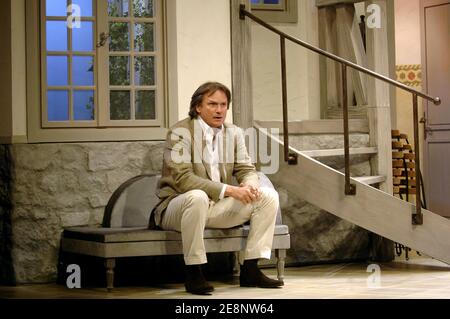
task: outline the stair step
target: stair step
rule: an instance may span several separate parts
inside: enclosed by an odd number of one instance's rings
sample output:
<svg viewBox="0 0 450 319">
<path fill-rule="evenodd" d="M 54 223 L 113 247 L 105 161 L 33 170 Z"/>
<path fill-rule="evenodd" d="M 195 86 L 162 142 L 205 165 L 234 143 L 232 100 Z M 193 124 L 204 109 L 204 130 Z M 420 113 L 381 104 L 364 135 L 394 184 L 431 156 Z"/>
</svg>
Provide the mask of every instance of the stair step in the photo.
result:
<svg viewBox="0 0 450 319">
<path fill-rule="evenodd" d="M 386 181 L 386 177 L 384 176 L 362 176 L 360 177 L 356 177 L 352 178 L 362 183 L 367 185 L 371 185 L 384 182 Z"/>
<path fill-rule="evenodd" d="M 301 151 L 304 155 L 315 158 L 320 157 L 341 156 L 345 155 L 344 154 L 344 149 L 326 149 L 322 150 L 313 150 Z M 377 152 L 377 148 L 375 147 L 365 147 L 361 148 L 350 148 L 349 151 L 350 151 L 350 155 L 355 155 L 376 154 Z"/>
</svg>

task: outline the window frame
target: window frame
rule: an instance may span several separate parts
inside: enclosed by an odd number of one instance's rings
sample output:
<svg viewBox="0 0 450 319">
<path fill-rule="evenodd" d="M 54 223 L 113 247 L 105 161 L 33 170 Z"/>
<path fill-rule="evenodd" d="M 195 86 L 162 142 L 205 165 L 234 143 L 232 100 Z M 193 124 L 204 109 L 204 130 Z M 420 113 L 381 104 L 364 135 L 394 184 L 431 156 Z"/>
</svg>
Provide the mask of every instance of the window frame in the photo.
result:
<svg viewBox="0 0 450 319">
<path fill-rule="evenodd" d="M 95 66 L 97 72 L 95 93 L 97 97 L 96 106 L 97 117 L 93 124 L 87 123 L 82 127 L 78 125 L 45 125 L 43 120 L 46 115 L 46 106 L 43 102 L 43 84 L 46 88 L 44 73 L 45 64 L 40 63 L 46 58 L 45 49 L 42 45 L 41 31 L 42 23 L 42 0 L 26 2 L 27 86 L 27 131 L 29 143 L 50 142 L 76 142 L 109 141 L 152 140 L 164 140 L 171 119 L 178 117 L 178 110 L 169 109 L 167 103 L 168 96 L 167 83 L 167 33 L 166 1 L 157 0 L 160 8 L 160 17 L 159 30 L 155 30 L 156 37 L 161 39 L 155 39 L 155 43 L 160 43 L 160 55 L 161 63 L 156 63 L 157 69 L 157 76 L 161 84 L 159 98 L 156 97 L 156 108 L 155 112 L 157 120 L 143 120 L 138 123 L 118 123 L 121 121 L 112 121 L 113 123 L 104 120 L 105 113 L 109 117 L 107 103 L 102 109 L 97 106 L 105 101 L 105 95 L 109 95 L 109 89 L 105 90 L 99 89 L 99 79 L 100 68 L 99 59 Z M 95 38 L 98 39 L 100 31 L 98 17 L 94 28 Z M 98 1 L 107 6 L 107 0 L 93 0 L 95 4 Z M 108 65 L 108 59 L 102 63 Z M 95 54 L 100 55 L 100 49 Z M 109 86 L 109 79 L 105 85 Z M 98 9 L 94 6 L 94 12 Z"/>
<path fill-rule="evenodd" d="M 251 10 L 255 15 L 264 20 L 268 22 L 279 23 L 298 23 L 298 0 L 282 0 L 282 5 L 266 4 L 261 3 L 259 4 L 251 4 Z"/>
</svg>

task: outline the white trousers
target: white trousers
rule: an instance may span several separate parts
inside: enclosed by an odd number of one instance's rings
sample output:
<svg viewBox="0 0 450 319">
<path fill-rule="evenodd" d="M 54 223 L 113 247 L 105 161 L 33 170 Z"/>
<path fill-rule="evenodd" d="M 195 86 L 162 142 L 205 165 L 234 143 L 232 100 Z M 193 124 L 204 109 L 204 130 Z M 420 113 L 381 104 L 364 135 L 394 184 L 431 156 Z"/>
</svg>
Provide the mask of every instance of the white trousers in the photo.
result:
<svg viewBox="0 0 450 319">
<path fill-rule="evenodd" d="M 183 248 L 184 260 L 186 265 L 203 264 L 207 262 L 203 236 L 205 228 L 231 228 L 250 221 L 250 229 L 244 254 L 243 259 L 254 259 L 261 258 L 270 259 L 271 254 L 274 230 L 279 203 L 278 193 L 273 188 L 261 187 L 261 196 L 259 200 L 250 204 L 245 204 L 231 197 L 227 197 L 217 202 L 211 201 L 203 190 L 193 190 L 180 195 L 171 200 L 163 216 L 160 226 L 166 230 L 175 230 L 181 232 Z"/>
</svg>

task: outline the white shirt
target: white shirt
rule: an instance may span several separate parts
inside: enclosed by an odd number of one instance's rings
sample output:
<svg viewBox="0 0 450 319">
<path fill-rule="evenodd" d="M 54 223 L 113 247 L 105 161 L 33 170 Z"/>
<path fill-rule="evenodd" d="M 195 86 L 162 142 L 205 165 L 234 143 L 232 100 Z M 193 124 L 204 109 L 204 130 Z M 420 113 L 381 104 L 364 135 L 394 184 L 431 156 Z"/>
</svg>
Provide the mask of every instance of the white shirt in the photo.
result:
<svg viewBox="0 0 450 319">
<path fill-rule="evenodd" d="M 205 158 L 205 162 L 210 164 L 211 177 L 212 181 L 221 182 L 219 166 L 219 139 L 221 138 L 223 126 L 219 128 L 211 128 L 199 115 L 198 120 L 203 131 L 203 135 L 206 141 L 206 150 L 203 155 Z M 227 184 L 224 184 L 221 191 L 219 198 L 223 199 Z"/>
</svg>

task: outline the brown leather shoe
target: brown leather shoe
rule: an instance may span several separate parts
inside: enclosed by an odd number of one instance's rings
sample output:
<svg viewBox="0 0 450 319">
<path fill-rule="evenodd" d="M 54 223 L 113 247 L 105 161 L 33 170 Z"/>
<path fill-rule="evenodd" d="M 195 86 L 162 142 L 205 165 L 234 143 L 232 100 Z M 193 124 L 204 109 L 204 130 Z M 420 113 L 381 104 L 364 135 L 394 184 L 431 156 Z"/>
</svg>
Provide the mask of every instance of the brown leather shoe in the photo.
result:
<svg viewBox="0 0 450 319">
<path fill-rule="evenodd" d="M 187 292 L 198 295 L 209 295 L 213 290 L 214 292 L 214 287 L 209 284 L 205 279 L 202 272 L 200 265 L 190 265 L 186 267 L 186 274 L 185 287 Z"/>
<path fill-rule="evenodd" d="M 245 260 L 243 264 L 240 269 L 240 287 L 249 287 L 272 288 L 278 288 L 284 285 L 284 282 L 281 280 L 275 280 L 268 277 L 264 275 L 258 267 L 257 262 L 257 258 L 252 260 Z"/>
</svg>

